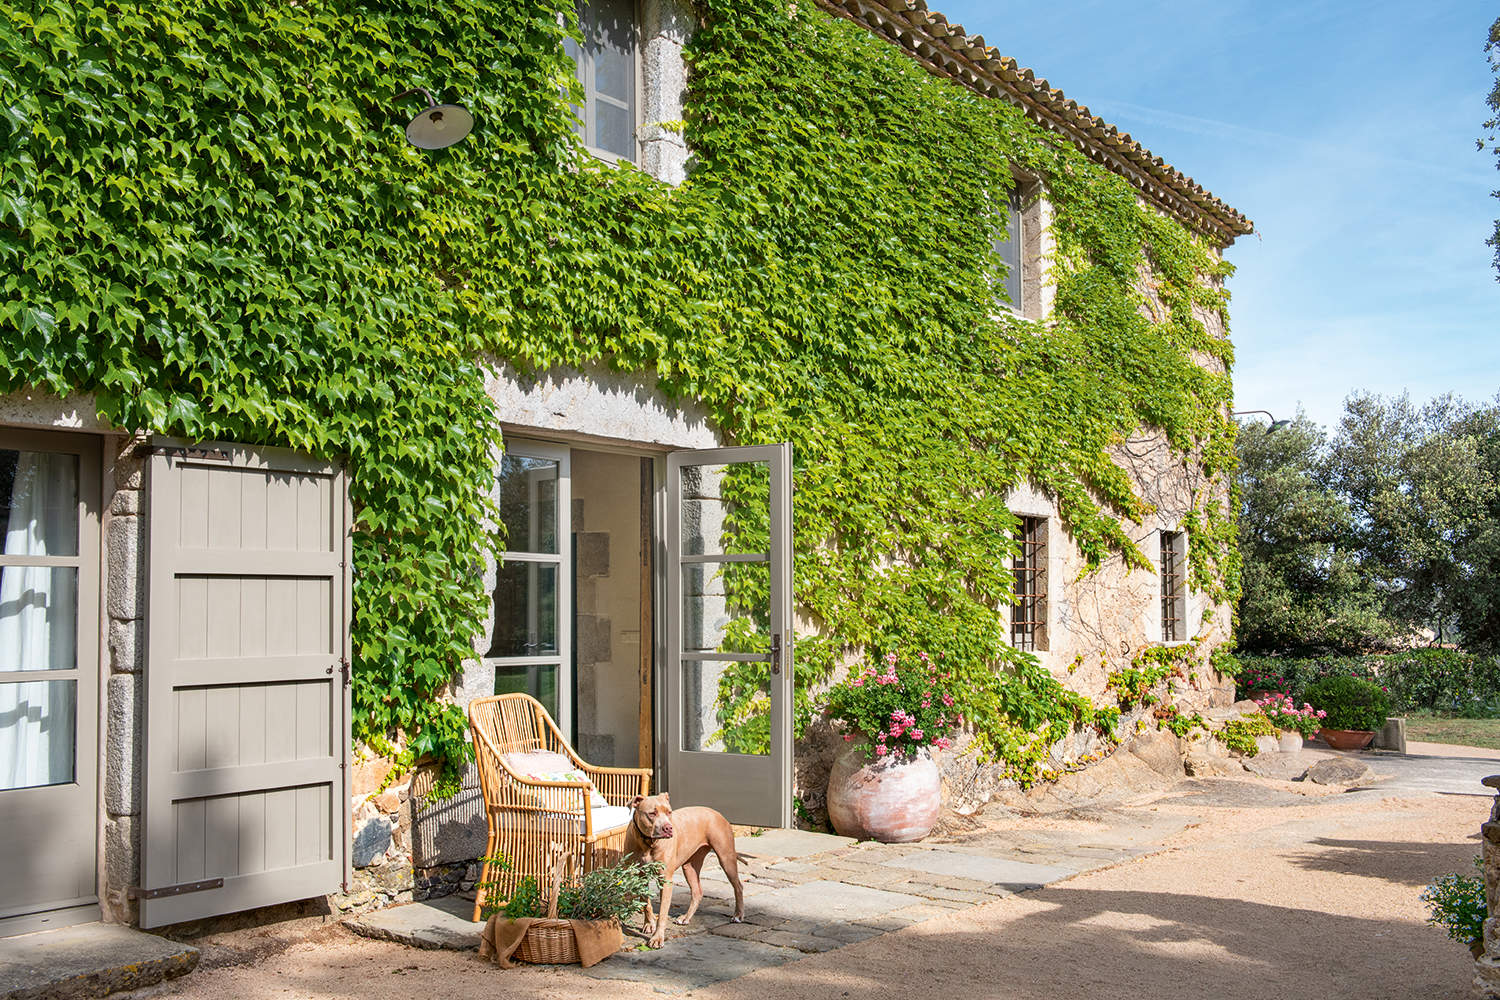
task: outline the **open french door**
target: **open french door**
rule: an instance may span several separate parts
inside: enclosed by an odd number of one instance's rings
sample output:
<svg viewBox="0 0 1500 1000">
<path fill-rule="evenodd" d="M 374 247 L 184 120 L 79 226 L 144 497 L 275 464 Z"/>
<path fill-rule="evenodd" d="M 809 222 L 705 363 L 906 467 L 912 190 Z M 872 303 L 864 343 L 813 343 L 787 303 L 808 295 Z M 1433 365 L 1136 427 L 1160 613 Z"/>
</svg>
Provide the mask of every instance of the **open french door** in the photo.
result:
<svg viewBox="0 0 1500 1000">
<path fill-rule="evenodd" d="M 791 824 L 793 672 L 791 602 L 791 445 L 780 444 L 671 453 L 667 463 L 666 557 L 666 777 L 675 805 L 711 805 L 735 823 L 783 828 Z"/>
</svg>

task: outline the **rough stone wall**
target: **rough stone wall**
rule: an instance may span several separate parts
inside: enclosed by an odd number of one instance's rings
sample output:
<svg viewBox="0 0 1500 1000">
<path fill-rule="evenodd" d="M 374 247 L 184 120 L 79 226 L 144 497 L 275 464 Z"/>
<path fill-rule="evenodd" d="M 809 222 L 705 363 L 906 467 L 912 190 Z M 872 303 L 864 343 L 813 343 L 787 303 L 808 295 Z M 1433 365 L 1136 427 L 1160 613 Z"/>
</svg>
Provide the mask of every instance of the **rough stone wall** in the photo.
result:
<svg viewBox="0 0 1500 1000">
<path fill-rule="evenodd" d="M 1500 997 L 1500 774 L 1484 778 L 1483 784 L 1497 791 L 1490 818 L 1481 828 L 1481 859 L 1488 916 L 1483 925 L 1482 953 L 1476 956 L 1475 984 L 1480 996 L 1492 1000 Z"/>
<path fill-rule="evenodd" d="M 138 905 L 126 897 L 128 887 L 138 884 L 140 871 L 141 795 L 143 765 L 143 685 L 145 590 L 145 511 L 143 506 L 145 459 L 135 454 L 140 439 L 114 436 L 104 438 L 107 465 L 102 532 L 106 570 L 104 588 L 108 675 L 100 700 L 104 707 L 104 815 L 102 819 L 103 861 L 101 904 L 106 920 L 135 923 Z"/>
</svg>

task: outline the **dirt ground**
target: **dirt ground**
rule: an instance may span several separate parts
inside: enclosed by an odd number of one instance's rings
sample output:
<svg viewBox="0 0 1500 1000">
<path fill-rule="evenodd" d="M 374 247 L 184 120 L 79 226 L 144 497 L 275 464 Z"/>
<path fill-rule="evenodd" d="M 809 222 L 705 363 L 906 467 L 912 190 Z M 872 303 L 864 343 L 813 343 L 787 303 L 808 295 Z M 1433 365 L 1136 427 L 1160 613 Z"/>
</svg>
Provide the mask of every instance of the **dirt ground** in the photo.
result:
<svg viewBox="0 0 1500 1000">
<path fill-rule="evenodd" d="M 1145 857 L 829 952 L 694 991 L 689 996 L 749 1000 L 862 997 L 1066 998 L 1270 998 L 1467 1000 L 1472 994 L 1469 952 L 1426 923 L 1419 892 L 1437 874 L 1466 869 L 1479 850 L 1478 832 L 1492 801 L 1478 796 L 1383 797 L 1373 792 L 1308 795 L 1312 788 L 1249 778 L 1187 783 L 1131 810 L 1188 816 L 1192 823 Z M 654 997 L 649 985 L 588 979 L 568 970 L 536 967 L 503 972 L 468 954 L 418 951 L 355 937 L 336 925 L 302 925 L 243 930 L 204 943 L 204 964 L 188 978 L 144 992 L 137 997 L 270 998 L 545 998 Z M 1011 818 L 996 824 L 987 836 L 1057 820 Z M 1066 820 L 1109 828 L 1110 815 Z"/>
</svg>

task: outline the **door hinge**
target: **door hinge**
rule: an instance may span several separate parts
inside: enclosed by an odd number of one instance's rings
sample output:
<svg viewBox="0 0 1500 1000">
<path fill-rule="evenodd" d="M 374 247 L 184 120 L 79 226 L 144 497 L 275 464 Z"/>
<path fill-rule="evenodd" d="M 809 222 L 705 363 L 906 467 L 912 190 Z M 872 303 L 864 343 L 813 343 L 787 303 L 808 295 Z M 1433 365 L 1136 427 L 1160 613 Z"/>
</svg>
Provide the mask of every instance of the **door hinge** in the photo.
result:
<svg viewBox="0 0 1500 1000">
<path fill-rule="evenodd" d="M 218 889 L 224 887 L 224 878 L 215 878 L 148 889 L 137 886 L 127 888 L 127 898 L 147 900 L 172 897 L 188 893 Z"/>
<path fill-rule="evenodd" d="M 344 685 L 347 686 L 351 683 L 350 669 L 350 665 L 347 658 L 340 658 L 337 664 L 329 666 L 325 670 L 325 674 L 332 675 L 336 667 L 339 671 Z"/>
<path fill-rule="evenodd" d="M 199 447 L 143 444 L 137 447 L 137 454 L 150 454 L 192 460 L 222 462 L 226 463 L 231 461 L 231 454 L 220 449 Z"/>
</svg>

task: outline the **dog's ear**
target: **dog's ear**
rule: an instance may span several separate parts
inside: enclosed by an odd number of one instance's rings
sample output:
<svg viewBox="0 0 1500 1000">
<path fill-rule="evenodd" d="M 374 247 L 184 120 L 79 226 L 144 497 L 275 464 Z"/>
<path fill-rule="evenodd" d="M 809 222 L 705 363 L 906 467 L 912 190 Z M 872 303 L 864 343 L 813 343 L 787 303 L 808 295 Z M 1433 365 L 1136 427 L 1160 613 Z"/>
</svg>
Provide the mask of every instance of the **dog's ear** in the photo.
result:
<svg viewBox="0 0 1500 1000">
<path fill-rule="evenodd" d="M 662 804 L 670 807 L 669 797 L 668 793 L 661 793 L 659 797 L 660 797 Z"/>
<path fill-rule="evenodd" d="M 629 807 L 633 809 L 639 806 L 644 800 L 644 796 L 636 795 L 628 802 Z"/>
</svg>

